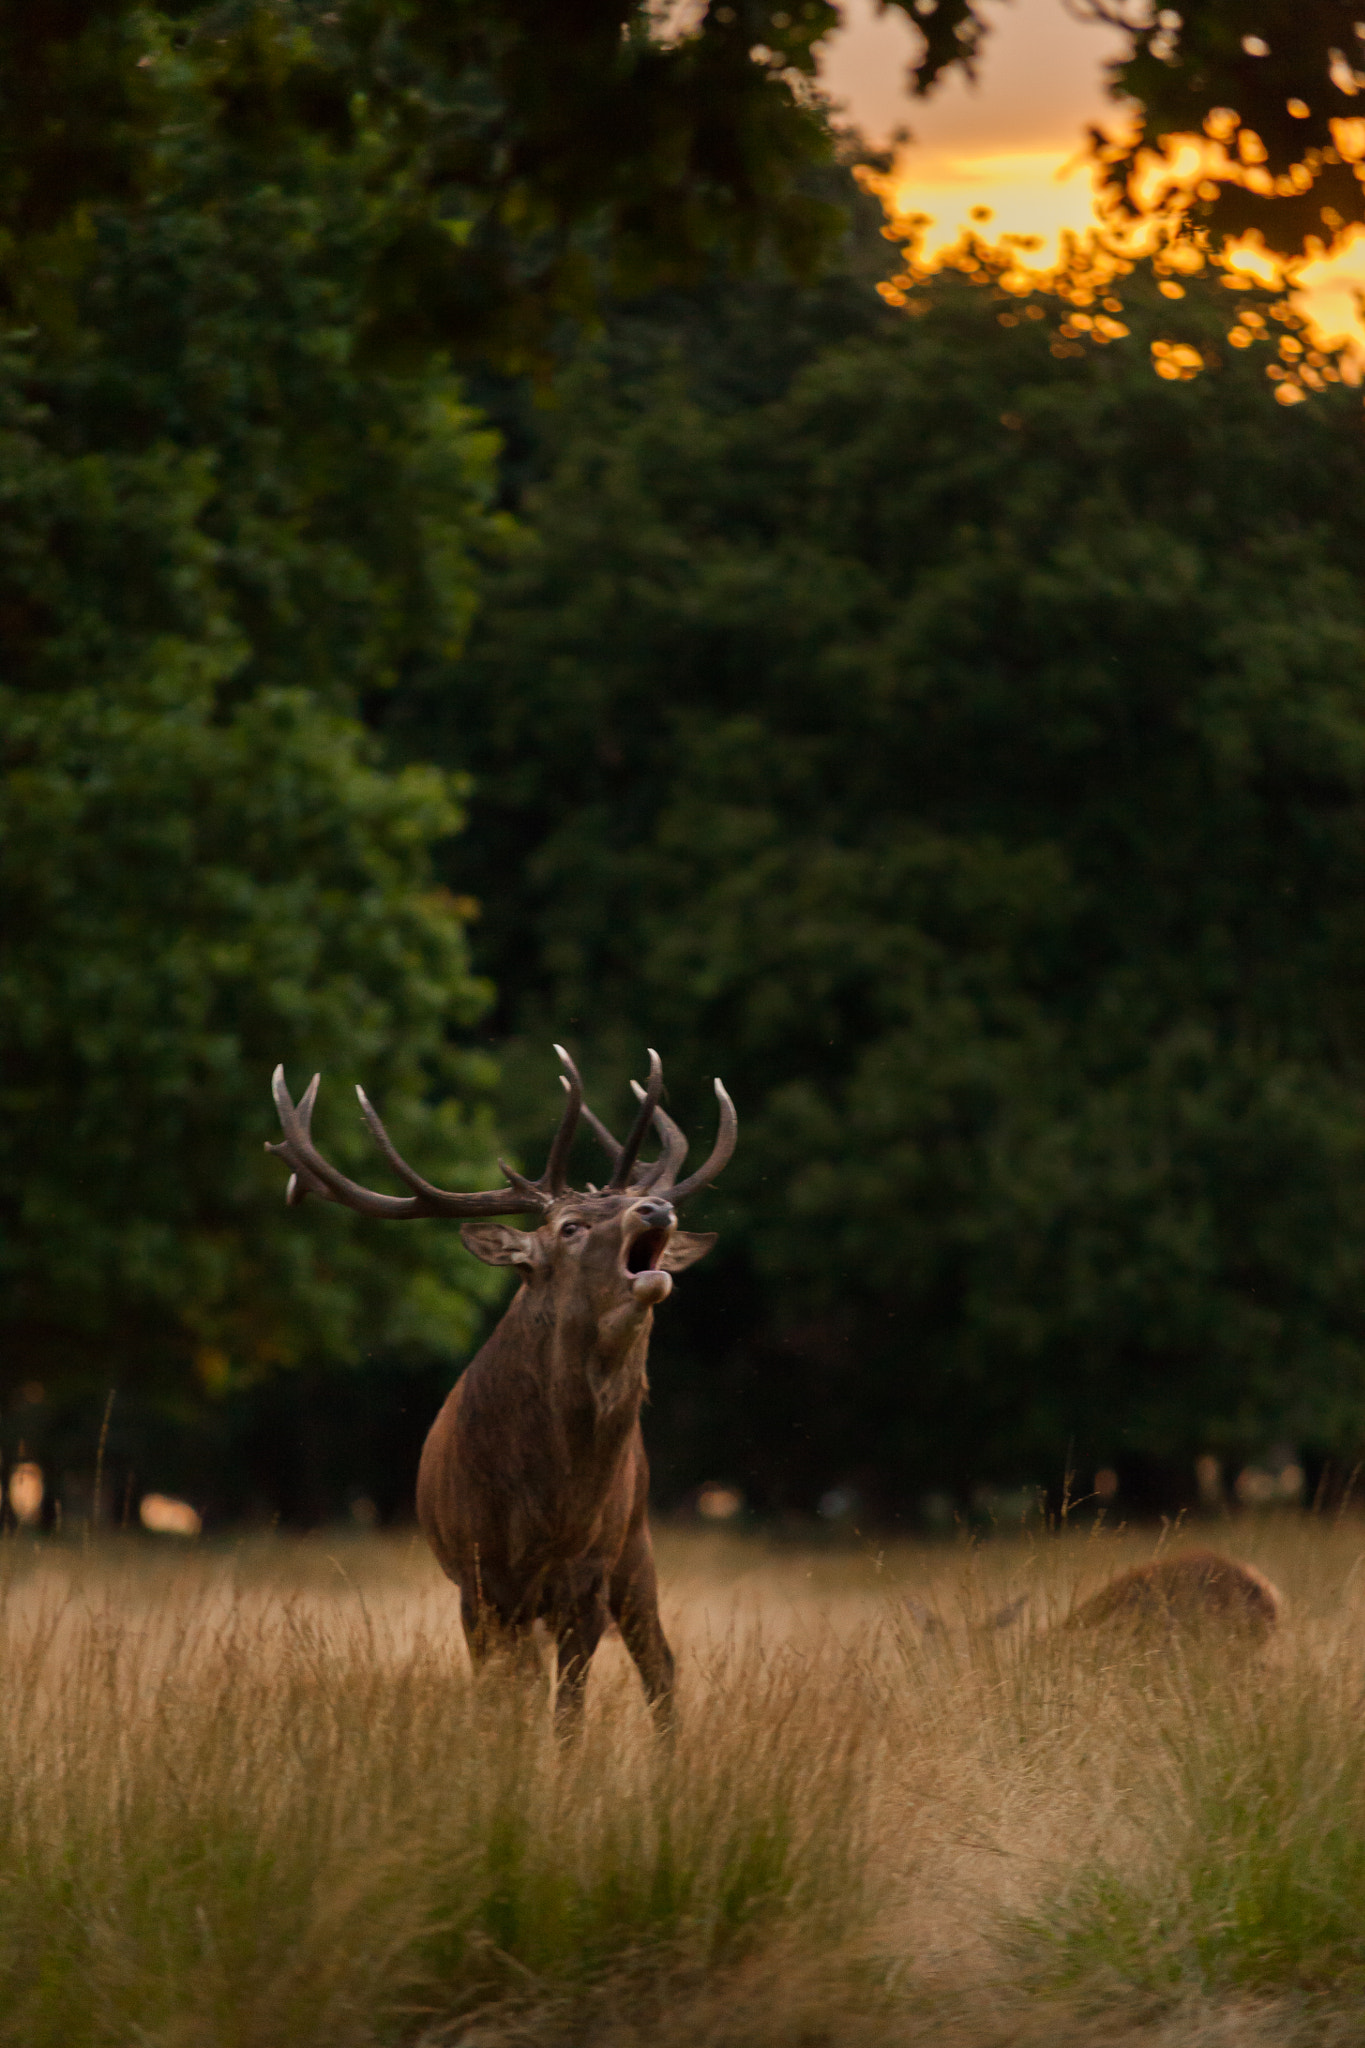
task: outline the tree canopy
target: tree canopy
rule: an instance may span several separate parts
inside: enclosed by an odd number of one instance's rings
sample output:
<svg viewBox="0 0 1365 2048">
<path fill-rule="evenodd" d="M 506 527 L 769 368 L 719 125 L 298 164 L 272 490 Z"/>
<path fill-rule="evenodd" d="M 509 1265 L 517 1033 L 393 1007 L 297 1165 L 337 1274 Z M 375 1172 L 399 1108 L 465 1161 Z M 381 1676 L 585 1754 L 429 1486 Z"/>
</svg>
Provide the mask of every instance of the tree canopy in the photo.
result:
<svg viewBox="0 0 1365 2048">
<path fill-rule="evenodd" d="M 827 131 L 809 92 L 818 40 L 838 19 L 823 0 L 788 7 L 710 8 L 694 32 L 663 35 L 648 0 L 584 0 L 553 15 L 526 0 L 231 0 L 148 9 L 129 0 L 80 0 L 74 5 L 0 8 L 1 207 L 9 232 L 0 263 L 15 308 L 53 318 L 64 263 L 79 262 L 91 206 L 146 198 L 180 175 L 184 152 L 163 145 L 188 119 L 211 150 L 269 181 L 301 156 L 359 173 L 370 201 L 361 233 L 360 339 L 371 353 L 415 363 L 433 348 L 485 355 L 514 368 L 543 359 L 560 321 L 593 310 L 603 289 L 695 274 L 719 253 L 772 244 L 796 267 L 809 267 L 837 227 L 837 215 L 801 188 L 800 171 L 828 155 Z"/>
<path fill-rule="evenodd" d="M 154 10 L 128 0 L 0 5 L 0 280 L 16 313 L 61 325 L 68 274 L 87 250 L 91 207 L 137 201 L 166 183 L 165 137 L 191 120 L 202 136 L 269 180 L 299 154 L 360 167 L 371 202 L 362 233 L 364 345 L 392 360 L 449 348 L 518 368 L 549 361 L 560 322 L 592 312 L 607 291 L 697 278 L 721 252 L 751 258 L 765 245 L 808 273 L 839 238 L 838 212 L 811 192 L 807 173 L 831 154 L 817 83 L 820 50 L 844 19 L 832 0 L 714 0 L 680 23 L 645 0 L 581 0 L 553 15 L 523 0 L 171 0 Z M 1124 29 L 1129 47 L 1110 70 L 1112 92 L 1138 120 L 1114 142 L 1094 138 L 1118 215 L 1162 211 L 1217 241 L 1255 228 L 1272 248 L 1296 255 L 1365 219 L 1359 91 L 1365 79 L 1355 0 L 1190 0 L 1178 11 L 1112 0 L 1067 0 L 1077 14 Z M 981 0 L 883 0 L 906 14 L 924 41 L 907 81 L 922 96 L 956 69 L 975 70 L 991 24 Z M 1204 140 L 1198 171 L 1160 175 L 1173 136 Z"/>
<path fill-rule="evenodd" d="M 1253 230 L 1268 248 L 1290 258 L 1322 250 L 1365 219 L 1365 26 L 1356 0 L 1182 0 L 1179 7 L 1149 6 L 1146 0 L 1058 0 L 1076 18 L 1122 30 L 1128 45 L 1108 67 L 1108 88 L 1118 104 L 1112 136 L 1094 130 L 1092 140 L 1116 218 L 1131 221 L 1163 211 L 1179 231 L 1205 234 L 1216 248 Z M 956 68 L 974 76 L 994 23 L 981 0 L 898 0 L 924 37 L 924 50 L 910 69 L 910 86 L 922 97 Z M 1174 145 L 1194 138 L 1202 145 L 1195 165 L 1181 161 Z"/>
<path fill-rule="evenodd" d="M 1081 1463 L 1246 1452 L 1275 1437 L 1342 1452 L 1365 1436 L 1365 1368 L 1355 1308 L 1365 1242 L 1360 869 L 1364 815 L 1365 485 L 1358 398 L 1324 357 L 1313 397 L 1276 407 L 1264 369 L 1306 359 L 1293 310 L 1268 292 L 1239 293 L 1236 338 L 1220 281 L 1151 271 L 1018 294 L 986 252 L 969 246 L 958 268 L 920 279 L 894 316 L 869 308 L 782 363 L 783 287 L 755 284 L 621 318 L 545 420 L 544 478 L 526 496 L 527 541 L 494 579 L 468 655 L 409 721 L 408 747 L 470 771 L 476 789 L 457 873 L 483 902 L 477 957 L 499 988 L 513 1116 L 528 1130 L 548 1038 L 572 1031 L 593 1076 L 612 1087 L 645 1042 L 664 1048 L 686 1121 L 703 1126 L 706 1075 L 719 1068 L 740 1105 L 744 1143 L 714 1202 L 727 1264 L 682 1291 L 673 1361 L 656 1374 L 657 1431 L 679 1480 L 720 1459 L 764 1500 L 805 1505 L 841 1475 L 890 1500 L 949 1478 L 1057 1479 L 1069 1444 Z"/>
<path fill-rule="evenodd" d="M 1094 139 L 1116 215 L 1132 221 L 1163 205 L 1217 247 L 1248 234 L 1286 257 L 1320 253 L 1365 220 L 1365 24 L 1352 0 L 1188 0 L 1180 9 L 1139 10 L 1116 0 L 1079 0 L 1090 17 L 1123 26 L 1131 36 L 1130 50 L 1110 71 L 1112 93 L 1135 104 L 1138 113 L 1130 135 Z M 1193 169 L 1179 165 L 1176 144 L 1189 135 L 1200 138 L 1199 162 Z"/>
<path fill-rule="evenodd" d="M 496 1172 L 486 1102 L 491 1070 L 467 1036 L 488 1001 L 464 948 L 468 906 L 437 883 L 432 849 L 461 825 L 459 785 L 431 766 L 392 771 L 358 717 L 366 698 L 450 661 L 467 626 L 478 554 L 503 544 L 492 497 L 494 445 L 439 362 L 403 378 L 363 364 L 357 346 L 368 200 L 360 168 L 298 152 L 267 182 L 224 141 L 191 124 L 162 140 L 161 184 L 131 205 L 94 211 L 79 265 L 64 272 L 65 324 L 11 337 L 2 371 L 0 602 L 7 656 L 0 706 L 3 791 L 0 1095 L 4 1377 L 28 1445 L 57 1458 L 66 1414 L 97 1412 L 106 1389 L 183 1418 L 286 1367 L 355 1366 L 368 1351 L 452 1361 L 472 1338 L 487 1284 L 447 1232 L 371 1233 L 311 1203 L 284 1222 L 281 1171 L 261 1150 L 274 1131 L 268 1076 L 281 1059 L 296 1083 L 323 1067 L 327 1142 L 358 1166 L 368 1149 L 348 1088 L 360 1078 L 434 1174 L 485 1185 Z"/>
</svg>

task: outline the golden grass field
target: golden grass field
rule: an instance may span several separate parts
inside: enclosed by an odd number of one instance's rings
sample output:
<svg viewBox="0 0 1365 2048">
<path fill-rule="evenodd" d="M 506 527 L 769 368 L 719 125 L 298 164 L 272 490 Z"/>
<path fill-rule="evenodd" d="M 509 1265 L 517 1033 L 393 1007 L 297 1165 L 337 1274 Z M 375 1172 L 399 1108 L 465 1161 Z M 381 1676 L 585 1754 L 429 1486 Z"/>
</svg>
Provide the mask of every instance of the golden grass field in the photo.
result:
<svg viewBox="0 0 1365 2048">
<path fill-rule="evenodd" d="M 502 2048 L 890 2048 L 910 2043 L 1246 2048 L 1365 2041 L 1365 1524 L 1283 1514 L 1200 1528 L 1200 1540 L 1256 1562 L 1287 1594 L 1287 1619 L 1269 1647 L 1057 1628 L 1075 1600 L 1158 1547 L 1156 1534 L 1073 1530 L 933 1545 L 806 1551 L 735 1537 L 666 1532 L 660 1542 L 665 1617 L 681 1663 L 681 1726 L 672 1746 L 655 1736 L 618 1641 L 598 1653 L 583 1742 L 557 1746 L 541 1700 L 505 1680 L 470 1686 L 453 1594 L 415 1537 L 267 1539 L 177 1548 L 129 1538 L 90 1547 L 9 1536 L 0 1546 L 0 2043 L 18 2048 Z M 1025 1592 L 1028 1607 L 1006 1628 L 990 1618 Z"/>
</svg>

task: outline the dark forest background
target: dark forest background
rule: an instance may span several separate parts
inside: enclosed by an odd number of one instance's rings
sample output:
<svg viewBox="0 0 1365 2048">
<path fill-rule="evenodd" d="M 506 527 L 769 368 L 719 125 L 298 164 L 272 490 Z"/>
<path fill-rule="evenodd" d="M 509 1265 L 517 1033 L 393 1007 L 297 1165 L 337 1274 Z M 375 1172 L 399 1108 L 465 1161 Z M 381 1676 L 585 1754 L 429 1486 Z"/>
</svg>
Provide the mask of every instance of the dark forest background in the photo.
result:
<svg viewBox="0 0 1365 2048">
<path fill-rule="evenodd" d="M 1179 1505 L 1200 1453 L 1245 1463 L 1277 1446 L 1345 1472 L 1365 1445 L 1365 474 L 1361 397 L 1276 291 L 1228 287 L 1188 218 L 1147 259 L 1071 267 L 1021 296 L 1004 253 L 973 244 L 927 275 L 875 196 L 877 165 L 801 85 L 828 8 L 764 15 L 765 57 L 711 9 L 695 46 L 658 46 L 642 11 L 584 8 L 547 63 L 533 8 L 108 7 L 0 20 L 13 119 L 6 132 L 0 416 L 4 946 L 0 958 L 0 1375 L 4 1458 L 37 1457 L 78 1513 L 102 1442 L 107 1512 L 157 1487 L 230 1518 L 326 1519 L 359 1499 L 403 1517 L 426 1424 L 503 1298 L 446 1225 L 379 1226 L 316 1203 L 284 1211 L 267 1081 L 324 1071 L 318 1132 L 350 1172 L 380 1178 L 350 1092 L 362 1080 L 414 1164 L 448 1185 L 496 1185 L 499 1149 L 537 1170 L 559 1107 L 552 1039 L 574 1048 L 601 1113 L 622 1119 L 648 1043 L 663 1052 L 673 1112 L 704 1148 L 720 1073 L 741 1115 L 738 1157 L 689 1218 L 722 1238 L 657 1321 L 648 1435 L 663 1507 L 721 1478 L 763 1515 L 808 1515 L 833 1489 L 873 1520 L 1111 1466 L 1131 1507 Z"/>
</svg>

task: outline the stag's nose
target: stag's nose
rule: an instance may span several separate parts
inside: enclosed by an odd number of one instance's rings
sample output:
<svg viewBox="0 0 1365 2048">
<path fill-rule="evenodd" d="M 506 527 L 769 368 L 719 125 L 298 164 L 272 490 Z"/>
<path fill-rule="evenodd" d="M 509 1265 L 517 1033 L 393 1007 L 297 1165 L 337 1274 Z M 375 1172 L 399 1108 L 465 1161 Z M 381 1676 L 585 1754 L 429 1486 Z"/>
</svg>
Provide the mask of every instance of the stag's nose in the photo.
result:
<svg viewBox="0 0 1365 2048">
<path fill-rule="evenodd" d="M 644 1198 L 633 1205 L 633 1214 L 640 1219 L 646 1229 L 666 1229 L 676 1224 L 676 1214 L 671 1204 L 660 1198 Z"/>
</svg>

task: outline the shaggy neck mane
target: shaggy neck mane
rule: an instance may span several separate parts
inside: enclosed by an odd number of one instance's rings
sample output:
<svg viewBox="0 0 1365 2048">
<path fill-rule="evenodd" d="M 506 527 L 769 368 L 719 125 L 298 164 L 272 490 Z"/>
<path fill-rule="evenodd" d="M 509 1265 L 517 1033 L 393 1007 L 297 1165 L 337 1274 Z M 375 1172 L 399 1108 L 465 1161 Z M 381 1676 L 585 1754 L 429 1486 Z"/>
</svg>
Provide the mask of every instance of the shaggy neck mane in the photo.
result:
<svg viewBox="0 0 1365 2048">
<path fill-rule="evenodd" d="M 598 1453 L 614 1457 L 634 1424 L 648 1388 L 647 1361 L 653 1311 L 628 1299 L 602 1319 L 555 1308 L 547 1293 L 523 1284 L 484 1353 L 500 1377 L 509 1367 L 523 1384 L 533 1380 L 541 1403 L 572 1430 L 575 1455 L 582 1455 L 584 1437 L 590 1437 Z"/>
</svg>

